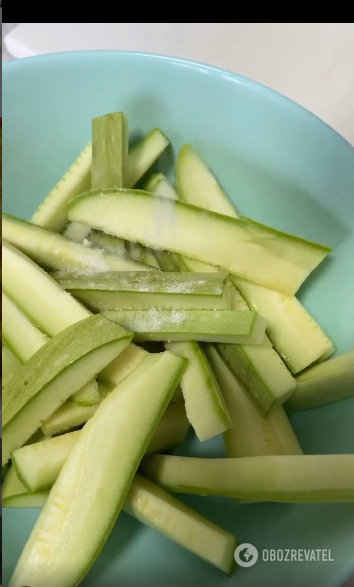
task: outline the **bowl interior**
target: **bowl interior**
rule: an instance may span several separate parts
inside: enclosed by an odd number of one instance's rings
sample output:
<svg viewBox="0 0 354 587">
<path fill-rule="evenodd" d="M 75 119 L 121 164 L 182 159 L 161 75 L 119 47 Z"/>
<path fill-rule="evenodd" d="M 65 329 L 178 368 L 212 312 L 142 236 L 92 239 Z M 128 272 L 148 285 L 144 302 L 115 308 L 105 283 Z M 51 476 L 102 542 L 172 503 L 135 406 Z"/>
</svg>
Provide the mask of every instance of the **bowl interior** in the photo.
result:
<svg viewBox="0 0 354 587">
<path fill-rule="evenodd" d="M 183 142 L 191 142 L 206 160 L 239 210 L 257 220 L 333 247 L 332 255 L 307 281 L 299 293 L 300 299 L 333 339 L 340 353 L 354 347 L 354 274 L 352 268 L 354 252 L 354 149 L 337 134 L 311 114 L 268 89 L 230 73 L 194 63 L 148 55 L 107 52 L 60 54 L 22 60 L 5 65 L 3 75 L 3 210 L 27 219 L 90 139 L 92 117 L 116 110 L 124 110 L 129 118 L 131 142 L 135 142 L 146 132 L 157 126 L 170 138 L 172 146 L 161 159 L 158 167 L 167 174 L 172 174 L 175 155 Z M 180 496 L 182 500 L 235 534 L 240 542 L 253 543 L 258 549 L 329 548 L 334 562 L 264 562 L 261 555 L 254 567 L 238 569 L 231 580 L 161 536 L 121 514 L 113 532 L 83 585 L 108 587 L 118 581 L 125 586 L 166 584 L 178 587 L 203 583 L 207 587 L 234 584 L 243 587 L 259 584 L 298 586 L 301 581 L 319 587 L 336 587 L 354 569 L 353 546 L 354 506 L 346 504 L 318 505 L 265 504 L 236 506 L 231 501 Z M 292 421 L 304 451 L 308 453 L 354 453 L 354 399 L 293 416 Z M 17 559 L 38 514 L 37 510 L 3 510 L 4 549 L 3 584 L 7 584 Z M 200 444 L 191 436 L 184 445 L 184 452 L 209 456 L 222 454 L 222 443 L 220 438 Z"/>
</svg>

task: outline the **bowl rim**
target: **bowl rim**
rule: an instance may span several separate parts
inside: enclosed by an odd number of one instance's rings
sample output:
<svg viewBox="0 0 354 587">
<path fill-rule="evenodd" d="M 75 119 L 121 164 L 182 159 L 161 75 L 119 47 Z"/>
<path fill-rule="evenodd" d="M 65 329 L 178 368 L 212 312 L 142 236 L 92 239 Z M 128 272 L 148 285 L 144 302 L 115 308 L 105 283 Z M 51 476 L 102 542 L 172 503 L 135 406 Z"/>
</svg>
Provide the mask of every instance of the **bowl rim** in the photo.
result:
<svg viewBox="0 0 354 587">
<path fill-rule="evenodd" d="M 73 57 L 78 58 L 88 58 L 102 56 L 102 57 L 114 55 L 134 60 L 147 59 L 158 62 L 167 63 L 171 63 L 176 66 L 187 67 L 196 72 L 203 70 L 204 72 L 211 73 L 217 78 L 225 78 L 225 76 L 235 83 L 248 88 L 264 96 L 270 101 L 288 110 L 291 110 L 306 118 L 311 122 L 322 127 L 322 133 L 325 129 L 330 141 L 331 139 L 341 143 L 354 158 L 354 146 L 343 136 L 315 114 L 290 98 L 271 88 L 261 83 L 239 74 L 233 71 L 193 60 L 178 57 L 156 53 L 136 51 L 112 50 L 81 50 L 79 51 L 68 51 L 43 54 L 16 59 L 2 64 L 2 71 L 6 74 L 10 71 L 44 64 L 52 62 L 55 63 L 63 60 L 71 60 Z M 3 79 L 4 85 L 7 81 Z"/>
</svg>

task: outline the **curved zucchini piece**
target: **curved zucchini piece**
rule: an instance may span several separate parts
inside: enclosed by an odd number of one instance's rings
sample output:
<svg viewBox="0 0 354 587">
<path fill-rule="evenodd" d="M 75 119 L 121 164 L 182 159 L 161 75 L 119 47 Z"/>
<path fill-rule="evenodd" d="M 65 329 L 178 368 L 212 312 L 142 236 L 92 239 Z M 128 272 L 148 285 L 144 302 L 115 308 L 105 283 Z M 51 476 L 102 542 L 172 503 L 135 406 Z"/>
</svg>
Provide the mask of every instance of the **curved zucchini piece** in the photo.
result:
<svg viewBox="0 0 354 587">
<path fill-rule="evenodd" d="M 46 333 L 50 336 L 54 336 L 66 328 L 91 315 L 90 312 L 59 286 L 57 282 L 53 279 L 41 268 L 13 246 L 3 242 L 2 249 L 3 289 L 7 294 L 26 315 Z M 124 350 L 122 356 L 119 356 L 98 375 L 103 381 L 110 385 L 116 386 L 142 359 L 146 352 L 130 344 Z"/>
<path fill-rule="evenodd" d="M 121 259 L 113 255 L 107 254 L 103 251 L 73 242 L 63 236 L 32 224 L 11 215 L 2 214 L 2 222 L 3 238 L 29 256 L 36 262 L 47 268 L 68 271 L 83 272 L 90 275 L 107 271 L 148 271 L 150 267 L 125 259 Z"/>
<path fill-rule="evenodd" d="M 68 210 L 69 219 L 131 241 L 140 243 L 153 248 L 168 250 L 216 265 L 247 280 L 292 296 L 308 276 L 330 252 L 330 248 L 291 235 L 266 226 L 245 217 L 233 218 L 207 211 L 177 200 L 172 200 L 137 190 L 97 190 L 78 196 L 69 203 Z"/>
<path fill-rule="evenodd" d="M 228 274 L 220 272 L 214 273 L 164 273 L 160 271 L 152 271 L 150 272 L 110 272 L 90 277 L 80 276 L 74 277 L 69 274 L 53 273 L 52 277 L 66 290 L 72 294 L 88 307 L 97 311 L 128 309 L 148 309 L 152 307 L 164 309 L 202 309 L 207 310 L 230 309 L 230 291 Z M 247 304 L 244 310 L 248 310 Z"/>
<path fill-rule="evenodd" d="M 31 222 L 55 232 L 59 232 L 64 228 L 67 223 L 67 205 L 70 200 L 77 195 L 91 188 L 91 174 L 92 146 L 91 141 L 80 154 L 66 173 L 53 188 L 39 206 L 31 218 Z"/>
<path fill-rule="evenodd" d="M 174 354 L 188 359 L 188 365 L 181 379 L 181 386 L 185 403 L 186 414 L 199 440 L 204 441 L 217 435 L 222 433 L 233 425 L 226 405 L 218 384 L 202 350 L 196 342 L 184 342 L 182 343 L 170 343 L 165 345 L 168 350 Z"/>
<path fill-rule="evenodd" d="M 354 350 L 353 350 L 310 368 L 298 375 L 297 380 L 298 385 L 296 390 L 292 397 L 286 402 L 286 408 L 292 411 L 296 411 L 309 409 L 333 402 L 346 399 L 354 396 Z"/>
<path fill-rule="evenodd" d="M 156 173 L 151 175 L 144 185 L 144 190 L 151 193 L 175 200 L 180 199 L 174 187 L 173 186 L 162 173 Z"/>
<path fill-rule="evenodd" d="M 12 462 L 16 469 L 19 478 L 29 491 L 33 493 L 52 487 L 81 432 L 79 430 L 27 445 L 14 451 L 11 456 Z M 146 450 L 145 454 L 149 454 L 169 450 L 178 446 L 185 438 L 189 425 L 183 404 L 170 404 L 163 415 L 154 433 Z"/>
<path fill-rule="evenodd" d="M 176 162 L 175 171 L 175 182 L 178 194 L 181 199 L 186 202 L 207 210 L 213 211 L 228 216 L 236 216 L 236 211 L 226 194 L 222 189 L 214 176 L 201 158 L 191 145 L 185 143 L 180 149 Z"/>
<path fill-rule="evenodd" d="M 93 563 L 104 544 L 121 510 L 125 497 L 156 426 L 170 400 L 185 367 L 185 361 L 167 352 L 150 356 L 120 385 L 108 395 L 92 419 L 86 424 L 68 457 L 29 538 L 10 581 L 9 587 L 38 584 L 38 577 L 43 586 L 55 583 L 56 587 L 71 587 L 80 583 Z M 102 496 L 98 504 L 97 495 Z"/>
<path fill-rule="evenodd" d="M 124 187 L 131 188 L 137 183 L 159 157 L 169 144 L 169 139 L 157 128 L 151 131 L 138 143 L 129 151 L 128 161 L 126 173 L 124 179 Z"/>
<path fill-rule="evenodd" d="M 261 415 L 250 400 L 244 390 L 225 363 L 214 346 L 209 344 L 204 346 L 206 355 L 218 383 L 228 409 L 232 422 L 232 426 L 224 432 L 225 457 L 245 457 L 273 455 L 287 455 L 302 454 L 301 448 L 290 423 L 282 407 L 277 408 L 266 418 Z"/>
<path fill-rule="evenodd" d="M 49 342 L 50 338 L 33 325 L 28 319 L 7 296 L 3 292 L 2 297 L 3 310 L 4 314 L 3 319 L 3 337 L 4 341 L 13 351 L 19 360 L 24 363 L 42 347 Z M 94 378 L 92 381 L 85 385 L 70 398 L 75 403 L 79 405 L 91 405 L 99 401 L 99 397 L 96 382 Z"/>
<path fill-rule="evenodd" d="M 99 371 L 113 360 L 130 342 L 131 334 L 118 327 L 100 314 L 88 318 L 68 328 L 53 338 L 25 363 L 4 389 L 4 394 L 8 399 L 3 408 L 3 465 L 7 462 L 12 451 L 22 446 L 50 415 L 72 395 L 95 376 Z"/>
<path fill-rule="evenodd" d="M 147 458 L 141 466 L 143 472 L 150 478 L 166 488 L 177 492 L 201 495 L 213 495 L 225 497 L 294 503 L 347 502 L 354 502 L 354 455 L 319 455 L 259 456 L 240 458 L 212 459 L 157 455 Z"/>
<path fill-rule="evenodd" d="M 110 319 L 133 333 L 136 341 L 141 342 L 152 340 L 159 341 L 174 341 L 184 342 L 197 341 L 208 342 L 260 344 L 263 340 L 265 335 L 265 319 L 255 312 L 247 311 L 236 312 L 225 310 L 158 310 L 154 308 L 150 310 L 131 310 L 107 311 L 103 313 Z"/>
<path fill-rule="evenodd" d="M 136 474 L 128 493 L 123 507 L 124 511 L 142 523 L 159 532 L 171 540 L 195 554 L 226 573 L 230 575 L 235 567 L 234 554 L 236 546 L 236 540 L 234 536 L 208 520 L 182 503 L 152 482 L 140 474 Z"/>
<path fill-rule="evenodd" d="M 17 371 L 20 369 L 21 365 L 20 361 L 16 357 L 6 346 L 2 345 L 2 388 L 8 383 L 15 373 Z M 2 317 L 3 332 L 2 334 L 4 342 L 4 314 Z"/>
<path fill-rule="evenodd" d="M 47 491 L 43 491 L 36 493 L 30 493 L 23 483 L 19 480 L 16 470 L 14 466 L 12 466 L 7 475 L 2 490 L 2 507 L 7 508 L 42 508 L 47 500 L 49 492 Z"/>
</svg>

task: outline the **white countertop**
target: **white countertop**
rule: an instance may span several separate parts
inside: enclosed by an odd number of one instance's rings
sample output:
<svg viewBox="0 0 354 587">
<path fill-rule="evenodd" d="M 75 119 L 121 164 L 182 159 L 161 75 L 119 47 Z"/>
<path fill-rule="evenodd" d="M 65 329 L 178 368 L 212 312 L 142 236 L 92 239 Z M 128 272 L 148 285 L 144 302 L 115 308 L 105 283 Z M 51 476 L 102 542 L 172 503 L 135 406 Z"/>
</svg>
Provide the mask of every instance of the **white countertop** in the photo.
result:
<svg viewBox="0 0 354 587">
<path fill-rule="evenodd" d="M 269 86 L 311 110 L 341 134 L 354 145 L 354 117 L 353 113 L 354 95 L 354 23 L 127 23 L 23 23 L 9 34 L 6 40 L 7 49 L 17 57 L 60 51 L 87 49 L 107 49 L 143 51 L 183 57 L 222 67 L 236 72 Z"/>
</svg>

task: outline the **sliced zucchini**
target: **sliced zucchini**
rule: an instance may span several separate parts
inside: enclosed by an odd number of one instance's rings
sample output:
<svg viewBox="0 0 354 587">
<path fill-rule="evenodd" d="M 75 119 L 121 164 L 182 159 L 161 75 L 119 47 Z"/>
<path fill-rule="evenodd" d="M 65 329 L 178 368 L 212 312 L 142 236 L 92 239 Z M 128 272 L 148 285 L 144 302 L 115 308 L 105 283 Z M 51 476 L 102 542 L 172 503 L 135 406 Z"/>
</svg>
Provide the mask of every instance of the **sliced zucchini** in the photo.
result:
<svg viewBox="0 0 354 587">
<path fill-rule="evenodd" d="M 95 189 L 107 187 L 123 187 L 123 173 L 127 165 L 128 149 L 128 125 L 127 120 L 122 112 L 118 112 L 95 118 L 92 121 L 92 143 L 91 188 Z M 64 232 L 64 236 L 77 243 L 85 243 L 85 241 L 90 235 L 90 229 L 78 223 L 70 223 Z"/>
<path fill-rule="evenodd" d="M 92 379 L 78 391 L 72 395 L 68 400 L 78 406 L 84 407 L 88 407 L 98 403 L 100 400 L 100 396 L 98 392 L 98 385 L 96 379 Z"/>
<path fill-rule="evenodd" d="M 145 454 L 149 454 L 167 451 L 179 446 L 184 440 L 189 428 L 189 422 L 186 415 L 186 410 L 183 402 L 179 402 L 175 403 L 170 403 L 163 415 L 147 447 Z M 172 395 L 171 402 L 173 397 Z"/>
<path fill-rule="evenodd" d="M 91 277 L 80 276 L 74 277 L 69 274 L 53 273 L 52 277 L 65 289 L 94 311 L 129 309 L 148 309 L 152 307 L 164 309 L 230 309 L 230 290 L 228 274 L 220 272 L 216 273 L 163 273 L 159 270 L 149 272 L 109 272 Z M 247 303 L 244 310 L 248 310 Z"/>
<path fill-rule="evenodd" d="M 65 237 L 71 241 L 76 242 L 74 243 L 84 244 L 85 240 L 90 237 L 91 231 L 88 227 L 78 223 L 72 222 L 67 227 L 63 233 L 64 237 Z"/>
<path fill-rule="evenodd" d="M 295 297 L 290 297 L 247 282 L 233 277 L 232 281 L 246 300 L 250 308 L 259 312 L 267 321 L 267 335 L 287 366 L 294 375 L 303 370 L 329 351 L 333 353 L 333 343 L 318 324 Z"/>
<path fill-rule="evenodd" d="M 126 188 L 132 188 L 137 183 L 153 164 L 167 147 L 169 145 L 169 141 L 165 135 L 157 128 L 150 132 L 137 144 L 129 151 L 127 170 L 125 176 L 124 183 Z"/>
<path fill-rule="evenodd" d="M 156 173 L 151 175 L 144 185 L 144 190 L 151 193 L 175 200 L 180 199 L 174 187 L 173 186 L 162 173 Z"/>
<path fill-rule="evenodd" d="M 198 273 L 219 271 L 215 267 L 194 259 L 186 258 L 181 255 L 167 251 L 158 250 L 154 252 L 160 266 L 163 271 L 190 271 Z M 179 199 L 178 193 L 163 174 L 159 173 L 152 176 L 150 181 L 146 183 L 145 190 L 150 192 L 158 196 L 165 197 L 172 199 Z"/>
<path fill-rule="evenodd" d="M 155 256 L 159 265 L 160 269 L 165 272 L 173 272 L 180 271 L 180 268 L 178 258 L 179 256 L 176 254 L 168 251 L 156 250 L 155 252 Z"/>
<path fill-rule="evenodd" d="M 3 312 L 3 337 L 4 341 L 12 350 L 21 363 L 24 363 L 42 347 L 49 342 L 50 338 L 33 325 L 28 319 L 7 296 L 3 292 L 2 296 Z M 93 380 L 85 385 L 70 398 L 75 403 L 79 405 L 91 405 L 99 401 L 99 397 L 96 382 L 94 378 Z M 10 389 L 6 388 L 5 393 Z"/>
<path fill-rule="evenodd" d="M 2 250 L 3 288 L 6 293 L 27 316 L 45 332 L 50 336 L 54 336 L 69 326 L 89 316 L 90 312 L 59 286 L 47 273 L 22 253 L 7 243 L 2 243 Z M 115 386 L 133 369 L 137 366 L 146 355 L 145 351 L 131 344 L 124 349 L 122 356 L 118 357 L 100 373 L 100 378 L 108 384 Z"/>
<path fill-rule="evenodd" d="M 24 494 L 19 494 L 12 496 L 10 496 L 3 501 L 3 508 L 30 508 L 41 509 L 44 505 L 47 499 L 49 494 L 46 492 L 41 492 L 37 494 L 26 493 Z"/>
<path fill-rule="evenodd" d="M 41 429 L 44 433 L 52 436 L 64 433 L 81 426 L 87 422 L 94 414 L 97 411 L 99 402 L 87 407 L 77 405 L 70 401 L 66 401 L 47 419 L 43 423 Z"/>
<path fill-rule="evenodd" d="M 287 297 L 240 279 L 234 282 L 250 307 L 260 312 L 266 319 L 268 324 L 267 331 L 275 348 L 294 375 L 307 367 L 319 358 L 328 357 L 335 350 L 332 342 L 296 299 Z M 180 197 L 187 202 L 206 208 L 218 213 L 223 213 L 235 218 L 239 216 L 207 166 L 190 146 L 186 145 L 181 148 L 176 167 L 176 183 L 179 179 Z M 188 269 L 193 271 L 202 269 L 193 267 L 194 260 L 185 259 Z"/>
<path fill-rule="evenodd" d="M 261 415 L 250 400 L 242 387 L 222 359 L 214 345 L 207 344 L 204 348 L 208 360 L 218 383 L 228 409 L 232 422 L 232 426 L 224 432 L 225 457 L 246 457 L 268 455 L 285 455 L 302 454 L 301 448 L 289 421 L 282 407 L 277 408 L 266 418 Z"/>
<path fill-rule="evenodd" d="M 4 389 L 4 396 L 8 399 L 3 405 L 3 465 L 7 462 L 11 452 L 24 444 L 49 416 L 73 394 L 94 377 L 97 373 L 114 359 L 130 342 L 131 334 L 121 329 L 101 315 L 88 318 L 68 328 L 53 338 L 25 363 Z"/>
<path fill-rule="evenodd" d="M 129 135 L 128 130 L 128 122 L 126 117 L 123 112 L 114 112 L 103 116 L 97 117 L 92 120 L 92 189 L 111 188 L 123 188 L 123 177 L 127 168 Z"/>
<path fill-rule="evenodd" d="M 2 334 L 3 340 L 6 345 L 20 362 L 24 363 L 44 345 L 50 340 L 48 336 L 42 332 L 32 324 L 29 320 L 17 307 L 3 291 L 2 296 Z"/>
<path fill-rule="evenodd" d="M 236 541 L 235 537 L 177 500 L 162 489 L 141 475 L 136 474 L 128 493 L 122 509 L 142 523 L 159 532 L 165 536 L 228 574 L 232 572 L 235 566 L 234 553 L 236 546 Z"/>
<path fill-rule="evenodd" d="M 98 404 L 87 407 L 80 407 L 68 401 L 63 404 L 55 413 L 42 424 L 42 432 L 50 436 L 63 433 L 78 427 L 86 423 L 94 414 L 98 408 Z M 169 433 L 171 433 L 172 442 L 176 446 L 180 443 L 179 439 L 182 434 L 183 420 L 181 413 L 182 407 L 178 406 L 177 410 L 179 414 L 178 418 L 172 422 L 172 416 L 174 412 L 170 412 L 168 407 L 160 424 L 162 426 L 166 420 L 170 428 Z M 171 400 L 171 404 L 182 403 L 183 397 L 180 386 L 178 386 Z M 99 382 L 98 387 L 101 400 L 104 399 L 111 389 Z M 143 358 L 147 357 L 149 353 L 145 353 Z M 174 426 L 178 427 L 179 434 L 177 434 L 177 428 Z M 170 437 L 166 431 L 166 437 Z M 130 349 L 135 347 L 126 347 Z M 134 369 L 131 369 L 127 375 Z M 124 350 L 120 356 L 124 354 Z"/>
<path fill-rule="evenodd" d="M 76 322 L 89 316 L 90 312 L 80 304 L 66 292 L 42 269 L 12 245 L 2 242 L 2 249 L 3 289 L 7 295 L 31 320 L 35 324 L 51 337 Z"/>
<path fill-rule="evenodd" d="M 332 402 L 346 399 L 354 396 L 354 349 L 325 362 L 314 366 L 299 374 L 297 378 L 298 385 L 296 390 L 292 397 L 286 402 L 286 408 L 292 411 L 304 410 L 314 408 Z"/>
<path fill-rule="evenodd" d="M 160 268 L 156 259 L 154 252 L 151 248 L 145 247 L 137 243 L 126 241 L 125 244 L 127 258 L 139 263 L 144 263 L 149 266 L 155 269 L 159 269 Z M 116 238 L 115 236 L 111 238 Z"/>
<path fill-rule="evenodd" d="M 117 358 L 100 372 L 99 377 L 105 384 L 116 386 L 124 379 L 150 354 L 140 347 L 130 343 Z"/>
<path fill-rule="evenodd" d="M 192 146 L 188 144 L 184 144 L 180 149 L 177 159 L 175 169 L 175 180 L 177 191 L 181 200 L 207 210 L 213 211 L 224 215 L 236 217 L 236 213 L 235 209 L 229 199 L 220 186 L 214 176 Z"/>
<path fill-rule="evenodd" d="M 92 230 L 90 233 L 90 240 L 93 245 L 104 249 L 109 253 L 118 255 L 122 258 L 130 259 L 130 260 L 145 264 L 156 269 L 160 269 L 160 267 L 155 256 L 155 252 L 153 250 L 136 243 L 126 242 L 122 239 L 106 234 L 101 231 Z"/>
<path fill-rule="evenodd" d="M 325 361 L 329 358 L 335 353 L 337 349 L 332 340 L 330 345 L 328 345 L 328 348 L 321 356 L 316 362 L 316 364 L 318 364 Z"/>
<path fill-rule="evenodd" d="M 92 230 L 90 234 L 90 240 L 93 246 L 99 248 L 105 249 L 108 253 L 116 255 L 122 258 L 127 258 L 127 253 L 124 240 L 114 236 L 108 235 L 101 231 L 96 230 Z"/>
<path fill-rule="evenodd" d="M 11 456 L 12 462 L 16 469 L 19 478 L 30 492 L 35 493 L 52 487 L 81 432 L 79 430 L 27 445 L 14 451 Z M 162 417 L 150 441 L 145 454 L 150 454 L 175 448 L 182 442 L 187 432 L 189 425 L 183 404 L 170 404 Z"/>
<path fill-rule="evenodd" d="M 142 471 L 150 478 L 164 487 L 173 491 L 201 495 L 213 495 L 225 497 L 296 503 L 309 503 L 354 501 L 354 455 L 320 455 L 258 456 L 242 458 L 225 458 L 213 459 L 182 457 L 167 455 L 157 455 L 147 458 L 141 466 Z"/>
<path fill-rule="evenodd" d="M 221 392 L 218 384 L 202 350 L 196 342 L 184 342 L 182 343 L 171 343 L 166 345 L 167 349 L 174 354 L 188 359 L 188 365 L 181 379 L 181 386 L 184 398 L 187 417 L 200 441 L 204 441 L 217 435 L 222 433 L 232 426 L 231 418 Z"/>
<path fill-rule="evenodd" d="M 10 350 L 10 349 L 3 345 L 2 346 L 2 388 L 8 383 L 15 373 L 15 372 L 19 370 L 21 366 L 20 362 Z M 3 314 L 2 318 L 3 334 L 2 332 L 3 342 L 4 340 L 4 316 Z"/>
<path fill-rule="evenodd" d="M 33 444 L 27 445 L 14 451 L 11 456 L 12 462 L 17 472 L 18 477 L 28 491 L 32 493 L 46 489 L 50 489 L 56 480 L 70 452 L 79 436 L 82 431 L 76 431 L 68 433 Z"/>
<path fill-rule="evenodd" d="M 167 352 L 160 354 L 151 355 L 104 400 L 94 416 L 85 426 L 69 455 L 38 519 L 10 580 L 9 587 L 17 587 L 21 585 L 47 585 L 54 584 L 58 587 L 71 587 L 80 583 L 98 555 L 110 532 L 119 514 L 137 468 L 156 427 L 170 400 L 185 367 L 185 361 Z M 101 498 L 98 502 L 97 495 Z"/>
<path fill-rule="evenodd" d="M 8 463 L 2 467 L 2 486 L 3 484 L 3 483 L 7 475 L 9 468 L 9 463 Z"/>
<path fill-rule="evenodd" d="M 77 195 L 84 192 L 91 187 L 91 176 L 92 146 L 90 142 L 65 174 L 49 193 L 31 218 L 31 222 L 55 232 L 59 232 L 64 228 L 67 223 L 67 205 L 70 200 Z"/>
<path fill-rule="evenodd" d="M 68 205 L 68 215 L 69 219 L 131 241 L 140 243 L 153 248 L 168 250 L 216 265 L 240 277 L 289 295 L 293 295 L 308 276 L 330 252 L 330 248 L 293 236 L 263 225 L 245 217 L 233 218 L 207 211 L 185 203 L 136 190 L 99 190 L 89 192 L 73 199 Z"/>
<path fill-rule="evenodd" d="M 296 388 L 296 382 L 266 336 L 261 345 L 219 345 L 218 349 L 223 358 L 244 389 L 261 413 L 265 414 L 283 404 L 293 393 Z M 241 311 L 249 307 L 235 287 L 231 284 L 231 309 Z"/>
<path fill-rule="evenodd" d="M 228 574 L 231 574 L 234 567 L 234 552 L 236 545 L 236 540 L 234 536 L 211 522 L 172 496 L 142 475 L 137 473 L 133 480 L 123 506 L 124 511 L 142 523 L 159 532 L 165 536 Z M 23 485 L 18 481 L 19 486 L 14 484 L 10 490 L 11 494 L 3 499 L 3 507 L 43 507 L 49 494 L 44 491 L 40 493 L 32 494 L 28 493 Z M 25 491 L 21 495 L 16 491 Z"/>
<path fill-rule="evenodd" d="M 179 385 L 178 385 L 174 394 L 171 400 L 171 403 L 177 403 L 184 402 L 184 398 L 181 386 Z"/>
<path fill-rule="evenodd" d="M 255 312 L 247 311 L 236 312 L 225 310 L 210 311 L 206 310 L 166 310 L 153 309 L 149 310 L 131 310 L 109 311 L 103 312 L 107 317 L 124 328 L 134 333 L 134 339 L 139 342 L 152 340 L 159 341 L 172 341 L 187 342 L 194 341 L 211 342 L 259 344 L 263 341 L 265 333 L 265 319 Z"/>
<path fill-rule="evenodd" d="M 94 414 L 98 408 L 99 403 L 95 403 L 87 407 L 78 405 L 69 400 L 67 401 L 44 422 L 41 429 L 44 434 L 51 436 L 63 433 L 81 426 L 87 422 Z M 165 413 L 161 423 L 161 427 L 165 421 L 165 415 L 169 428 L 169 432 L 165 434 L 168 439 L 171 435 L 173 447 L 180 444 L 179 438 L 182 434 L 183 420 L 181 415 L 172 422 L 169 409 Z M 148 353 L 143 353 L 138 364 L 136 358 L 127 357 L 128 364 L 125 369 L 124 376 L 127 376 L 142 360 L 148 356 Z M 111 390 L 112 386 L 108 387 L 100 382 L 98 382 L 98 390 L 100 401 L 106 397 L 107 393 Z M 178 386 L 171 400 L 171 404 L 181 403 L 183 399 L 181 388 Z M 137 348 L 131 345 L 121 353 L 120 357 L 125 354 L 126 350 Z M 182 411 L 183 406 L 178 406 L 177 410 Z M 164 446 L 161 447 L 154 452 L 159 452 Z M 178 427 L 179 434 L 177 431 L 176 427 Z"/>
<path fill-rule="evenodd" d="M 97 410 L 100 402 L 94 404 L 86 407 L 77 405 L 70 401 L 66 401 L 47 419 L 43 423 L 41 429 L 44 434 L 51 436 L 63 433 L 83 425 L 92 417 Z M 110 390 L 100 382 L 98 386 L 100 401 L 104 399 Z"/>
<path fill-rule="evenodd" d="M 116 188 L 120 188 L 124 187 L 127 176 L 128 154 L 128 125 L 127 120 L 123 113 L 119 112 L 96 118 L 92 122 L 92 135 L 93 149 L 92 172 L 92 189 Z M 159 269 L 153 251 L 135 243 L 126 242 L 125 244 L 128 251 L 127 258 L 140 263 Z M 150 144 L 150 155 L 153 155 L 154 148 L 154 144 Z M 142 161 L 135 161 L 135 172 Z M 131 172 L 131 167 L 128 171 L 128 181 L 130 181 L 129 176 Z M 146 154 L 146 143 L 144 153 Z"/>
<path fill-rule="evenodd" d="M 2 490 L 2 507 L 7 508 L 20 508 L 24 507 L 29 508 L 42 508 L 48 497 L 48 491 L 39 492 L 34 494 L 29 493 L 26 487 L 19 479 L 15 468 L 12 465 L 7 475 Z"/>
<path fill-rule="evenodd" d="M 13 216 L 3 214 L 2 221 L 3 239 L 18 248 L 36 262 L 46 268 L 78 272 L 83 272 L 90 275 L 107 271 L 148 271 L 150 267 L 125 259 L 121 259 L 113 255 L 107 254 L 103 251 L 72 242 L 64 236 L 57 234 Z"/>
</svg>

